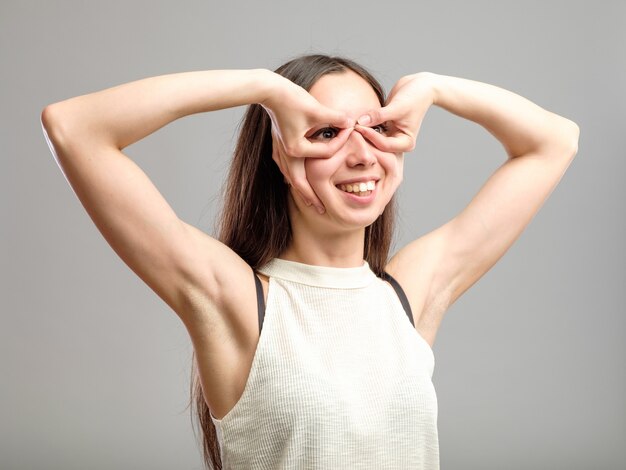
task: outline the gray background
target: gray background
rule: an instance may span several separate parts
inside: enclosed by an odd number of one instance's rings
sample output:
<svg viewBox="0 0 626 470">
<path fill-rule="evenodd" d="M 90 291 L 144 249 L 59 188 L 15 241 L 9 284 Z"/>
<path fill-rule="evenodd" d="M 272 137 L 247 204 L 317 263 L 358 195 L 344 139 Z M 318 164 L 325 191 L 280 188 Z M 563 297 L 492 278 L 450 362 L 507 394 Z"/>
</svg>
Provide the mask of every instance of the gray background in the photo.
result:
<svg viewBox="0 0 626 470">
<path fill-rule="evenodd" d="M 389 89 L 401 75 L 422 70 L 480 80 L 507 88 L 577 122 L 581 129 L 580 151 L 558 188 L 507 255 L 448 311 L 435 345 L 442 469 L 617 469 L 626 466 L 625 345 L 624 107 L 626 78 L 624 60 L 626 6 L 622 1 L 588 2 L 409 2 L 319 1 L 315 2 L 5 1 L 0 4 L 1 269 L 0 274 L 0 469 L 200 469 L 200 455 L 186 411 L 191 348 L 185 329 L 173 312 L 117 257 L 94 226 L 49 154 L 40 129 L 39 112 L 49 103 L 143 77 L 179 71 L 219 68 L 273 68 L 296 54 L 316 51 L 344 54 L 368 66 Z M 426 118 L 415 151 L 406 159 L 397 247 L 447 221 L 465 205 L 506 156 L 497 141 L 477 125 L 433 107 Z M 241 108 L 182 119 L 128 149 L 128 154 L 143 168 L 182 219 L 210 233 Z"/>
</svg>

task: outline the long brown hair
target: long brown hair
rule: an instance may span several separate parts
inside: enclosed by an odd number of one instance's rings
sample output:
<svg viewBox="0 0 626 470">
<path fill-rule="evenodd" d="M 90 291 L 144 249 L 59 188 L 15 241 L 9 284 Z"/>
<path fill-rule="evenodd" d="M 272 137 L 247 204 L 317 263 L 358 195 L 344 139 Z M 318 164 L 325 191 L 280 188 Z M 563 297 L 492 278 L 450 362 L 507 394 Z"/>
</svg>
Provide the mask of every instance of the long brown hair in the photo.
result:
<svg viewBox="0 0 626 470">
<path fill-rule="evenodd" d="M 244 116 L 225 187 L 223 207 L 219 221 L 219 240 L 231 248 L 255 270 L 282 253 L 292 239 L 287 206 L 288 189 L 282 174 L 272 158 L 271 120 L 261 105 L 254 104 L 249 106 Z M 298 57 L 281 66 L 275 71 L 308 91 L 318 79 L 327 74 L 344 72 L 351 69 L 370 84 L 382 106 L 385 101 L 384 91 L 381 85 L 366 69 L 354 62 L 344 58 L 316 54 Z M 377 275 L 381 275 L 387 262 L 393 233 L 395 198 L 392 199 L 383 212 L 374 223 L 365 229 L 364 258 Z M 219 446 L 209 409 L 204 399 L 194 352 L 192 363 L 191 401 L 195 406 L 202 438 L 204 460 L 207 468 L 222 469 Z"/>
</svg>

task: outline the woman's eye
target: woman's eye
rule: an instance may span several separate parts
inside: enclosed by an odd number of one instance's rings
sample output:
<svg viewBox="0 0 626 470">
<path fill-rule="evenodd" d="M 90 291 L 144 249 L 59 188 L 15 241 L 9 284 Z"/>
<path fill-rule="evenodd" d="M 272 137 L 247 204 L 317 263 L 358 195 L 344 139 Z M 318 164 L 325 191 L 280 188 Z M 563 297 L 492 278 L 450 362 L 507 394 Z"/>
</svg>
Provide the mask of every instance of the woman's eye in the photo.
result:
<svg viewBox="0 0 626 470">
<path fill-rule="evenodd" d="M 383 124 L 378 124 L 380 125 L 374 126 L 373 125 L 372 129 L 381 134 L 385 134 L 387 131 L 387 126 Z"/>
<path fill-rule="evenodd" d="M 334 128 L 330 127 L 326 127 L 328 128 L 323 128 L 319 130 L 311 136 L 311 138 L 316 139 L 330 140 L 331 139 L 337 136 L 338 132 L 338 130 Z"/>
</svg>

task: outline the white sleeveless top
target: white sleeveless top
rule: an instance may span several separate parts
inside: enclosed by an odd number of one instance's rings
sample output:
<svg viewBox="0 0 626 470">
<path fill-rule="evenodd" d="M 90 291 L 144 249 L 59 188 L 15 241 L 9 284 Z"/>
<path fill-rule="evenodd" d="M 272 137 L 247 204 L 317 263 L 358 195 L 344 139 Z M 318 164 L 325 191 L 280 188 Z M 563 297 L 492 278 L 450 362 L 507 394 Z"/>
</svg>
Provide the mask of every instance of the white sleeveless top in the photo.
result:
<svg viewBox="0 0 626 470">
<path fill-rule="evenodd" d="M 367 263 L 358 268 L 341 268 L 314 266 L 274 258 L 258 271 L 269 276 L 269 290 L 261 334 L 242 397 L 221 421 L 212 417 L 220 444 L 222 464 L 225 470 L 264 469 L 439 469 L 439 453 L 437 423 L 437 400 L 432 381 L 434 355 L 428 344 L 414 328 L 392 286 L 375 275 Z"/>
</svg>

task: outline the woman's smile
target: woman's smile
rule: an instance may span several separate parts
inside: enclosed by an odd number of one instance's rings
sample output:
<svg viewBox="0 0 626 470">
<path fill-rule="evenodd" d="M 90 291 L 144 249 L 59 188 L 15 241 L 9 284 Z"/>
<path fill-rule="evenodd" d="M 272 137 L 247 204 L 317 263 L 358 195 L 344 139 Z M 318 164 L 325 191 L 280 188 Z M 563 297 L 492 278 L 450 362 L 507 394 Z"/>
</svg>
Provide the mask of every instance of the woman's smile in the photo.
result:
<svg viewBox="0 0 626 470">
<path fill-rule="evenodd" d="M 391 198 L 401 180 L 402 162 L 395 154 L 385 152 L 377 148 L 354 128 L 345 143 L 335 154 L 328 158 L 307 158 L 305 163 L 306 177 L 325 208 L 324 219 L 337 225 L 363 228 L 372 224 L 380 215 Z M 319 79 L 310 90 L 311 95 L 324 105 L 330 108 L 340 110 L 355 119 L 368 110 L 381 107 L 378 97 L 370 85 L 354 72 L 346 72 L 326 75 Z M 339 131 L 327 126 L 315 131 L 311 138 L 317 141 L 333 140 Z M 373 126 L 382 133 L 387 129 L 383 126 Z"/>
<path fill-rule="evenodd" d="M 376 185 L 376 180 L 371 179 L 369 180 L 361 180 L 360 182 L 356 182 L 344 183 L 336 185 L 340 190 L 360 196 L 367 195 L 362 193 L 364 193 L 374 190 Z"/>
<path fill-rule="evenodd" d="M 347 200 L 361 204 L 367 204 L 371 202 L 375 199 L 376 195 L 377 179 L 369 178 L 367 179 L 361 179 L 346 183 L 337 184 L 336 187 L 347 199 Z"/>
</svg>

